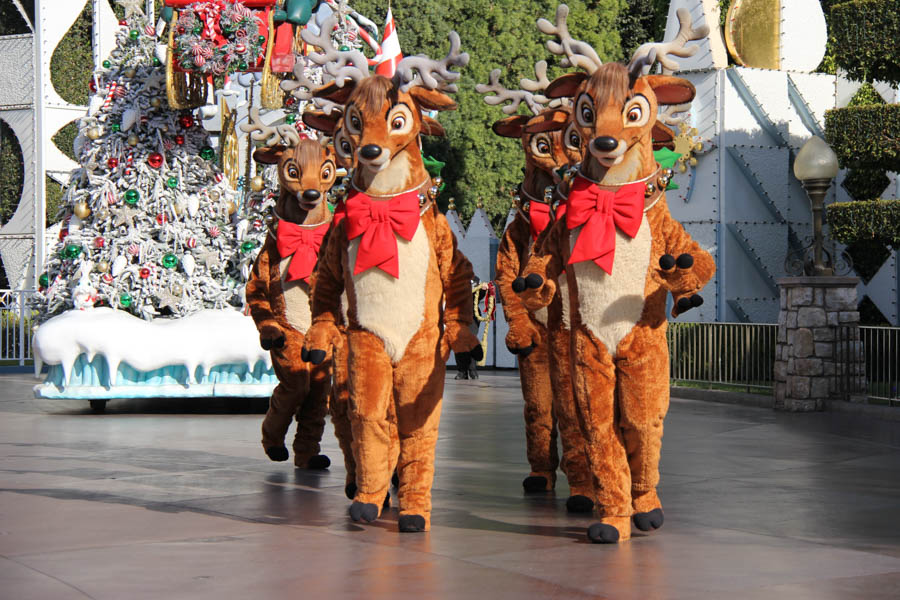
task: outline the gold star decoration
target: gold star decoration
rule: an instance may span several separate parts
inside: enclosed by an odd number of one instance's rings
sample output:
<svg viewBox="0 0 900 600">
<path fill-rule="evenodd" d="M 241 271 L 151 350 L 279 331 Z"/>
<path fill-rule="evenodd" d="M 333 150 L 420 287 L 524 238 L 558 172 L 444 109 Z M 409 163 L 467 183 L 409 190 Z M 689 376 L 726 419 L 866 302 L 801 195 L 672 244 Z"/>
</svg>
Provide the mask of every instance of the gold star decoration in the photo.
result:
<svg viewBox="0 0 900 600">
<path fill-rule="evenodd" d="M 688 165 L 693 166 L 697 166 L 697 160 L 694 155 L 709 149 L 698 137 L 698 130 L 683 122 L 679 124 L 679 132 L 674 138 L 674 152 L 681 154 L 676 164 L 679 172 L 684 173 L 687 169 Z"/>
<path fill-rule="evenodd" d="M 144 16 L 143 8 L 141 8 L 142 0 L 116 0 L 116 3 L 125 10 L 125 18 L 128 19 L 135 15 Z"/>
<path fill-rule="evenodd" d="M 134 221 L 139 211 L 129 206 L 123 206 L 115 212 L 114 226 L 118 227 L 123 225 L 134 226 Z"/>
</svg>

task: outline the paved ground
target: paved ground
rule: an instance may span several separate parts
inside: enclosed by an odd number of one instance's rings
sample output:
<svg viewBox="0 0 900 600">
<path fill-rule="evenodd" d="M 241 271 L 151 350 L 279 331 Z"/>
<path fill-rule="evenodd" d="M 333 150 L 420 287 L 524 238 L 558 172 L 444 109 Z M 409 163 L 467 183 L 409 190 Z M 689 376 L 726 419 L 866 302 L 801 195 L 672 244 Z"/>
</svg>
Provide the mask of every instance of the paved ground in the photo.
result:
<svg viewBox="0 0 900 600">
<path fill-rule="evenodd" d="M 0 375 L 0 596 L 3 600 L 100 598 L 117 600 L 291 598 L 571 598 L 886 599 L 900 599 L 900 428 L 830 415 L 780 415 L 767 410 L 691 401 L 673 401 L 664 440 L 661 494 L 667 515 L 663 530 L 613 547 L 587 544 L 583 532 L 590 519 L 565 515 L 565 480 L 554 496 L 522 496 L 520 481 L 527 474 L 518 382 L 513 373 L 488 374 L 477 382 L 448 381 L 437 465 L 432 533 L 398 535 L 394 510 L 376 525 L 363 527 L 348 522 L 343 491 L 344 474 L 336 442 L 329 430 L 324 446 L 337 463 L 325 474 L 310 474 L 266 460 L 258 443 L 259 413 L 233 414 L 217 401 L 114 401 L 105 415 L 92 415 L 83 402 L 33 401 L 28 375 Z"/>
</svg>

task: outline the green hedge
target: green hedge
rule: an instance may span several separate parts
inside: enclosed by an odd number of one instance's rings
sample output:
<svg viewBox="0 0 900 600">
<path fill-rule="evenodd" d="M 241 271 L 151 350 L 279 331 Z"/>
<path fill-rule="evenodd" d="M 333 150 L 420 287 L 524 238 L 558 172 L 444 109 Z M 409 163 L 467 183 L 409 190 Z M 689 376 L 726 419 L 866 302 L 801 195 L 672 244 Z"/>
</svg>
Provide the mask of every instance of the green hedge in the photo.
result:
<svg viewBox="0 0 900 600">
<path fill-rule="evenodd" d="M 851 78 L 868 81 L 881 80 L 896 83 L 900 82 L 900 53 L 896 47 L 900 38 L 900 0 L 855 0 L 832 6 L 829 26 L 837 65 L 845 69 Z"/>
<path fill-rule="evenodd" d="M 865 240 L 877 240 L 895 248 L 900 248 L 900 200 L 873 200 L 833 203 L 827 207 L 827 220 L 831 229 L 831 237 L 841 243 L 848 244 Z"/>
<path fill-rule="evenodd" d="M 826 140 L 835 152 L 842 168 L 862 166 L 900 172 L 900 105 L 896 105 L 850 107 L 835 109 L 826 112 L 825 121 Z"/>
</svg>

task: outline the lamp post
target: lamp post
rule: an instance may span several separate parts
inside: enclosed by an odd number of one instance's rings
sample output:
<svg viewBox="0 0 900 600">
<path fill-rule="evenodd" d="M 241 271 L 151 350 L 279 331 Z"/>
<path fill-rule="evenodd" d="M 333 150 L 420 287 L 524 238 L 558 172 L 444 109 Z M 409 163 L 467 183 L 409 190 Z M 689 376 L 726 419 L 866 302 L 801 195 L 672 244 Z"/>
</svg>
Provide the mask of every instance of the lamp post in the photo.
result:
<svg viewBox="0 0 900 600">
<path fill-rule="evenodd" d="M 835 154 L 826 142 L 814 135 L 801 149 L 796 157 L 793 168 L 795 177 L 800 180 L 810 199 L 813 219 L 814 251 L 812 264 L 806 263 L 803 268 L 806 275 L 825 276 L 834 275 L 834 266 L 831 256 L 824 257 L 823 246 L 822 219 L 824 208 L 824 200 L 832 181 L 838 172 L 838 162 Z"/>
</svg>

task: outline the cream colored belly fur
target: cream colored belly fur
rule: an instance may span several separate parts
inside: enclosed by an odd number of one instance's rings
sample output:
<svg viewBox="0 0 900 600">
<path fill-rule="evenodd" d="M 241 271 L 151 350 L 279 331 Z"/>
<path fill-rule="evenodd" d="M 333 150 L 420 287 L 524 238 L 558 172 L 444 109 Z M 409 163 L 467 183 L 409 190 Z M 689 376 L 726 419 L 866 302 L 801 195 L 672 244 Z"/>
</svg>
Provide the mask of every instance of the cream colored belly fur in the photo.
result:
<svg viewBox="0 0 900 600">
<path fill-rule="evenodd" d="M 644 305 L 644 294 L 652 240 L 648 221 L 644 218 L 635 238 L 631 239 L 616 229 L 616 246 L 612 274 L 608 275 L 592 261 L 585 261 L 567 267 L 574 269 L 578 289 L 579 313 L 581 320 L 587 328 L 608 350 L 614 357 L 619 342 L 626 336 L 640 319 Z M 577 228 L 570 237 L 570 245 L 573 249 L 582 228 Z"/>
<path fill-rule="evenodd" d="M 296 280 L 289 282 L 284 282 L 292 256 L 281 260 L 279 267 L 285 304 L 285 318 L 291 326 L 305 335 L 311 325 L 311 311 L 309 297 L 309 286 L 301 280 Z"/>
<path fill-rule="evenodd" d="M 356 314 L 359 325 L 376 335 L 383 341 L 387 353 L 395 365 L 402 358 L 409 342 L 421 326 L 424 319 L 426 278 L 430 257 L 430 247 L 424 226 L 420 223 L 411 241 L 406 241 L 397 237 L 400 278 L 395 278 L 378 268 L 371 268 L 353 277 L 356 302 Z M 348 250 L 350 268 L 355 268 L 360 238 L 350 241 Z"/>
</svg>

